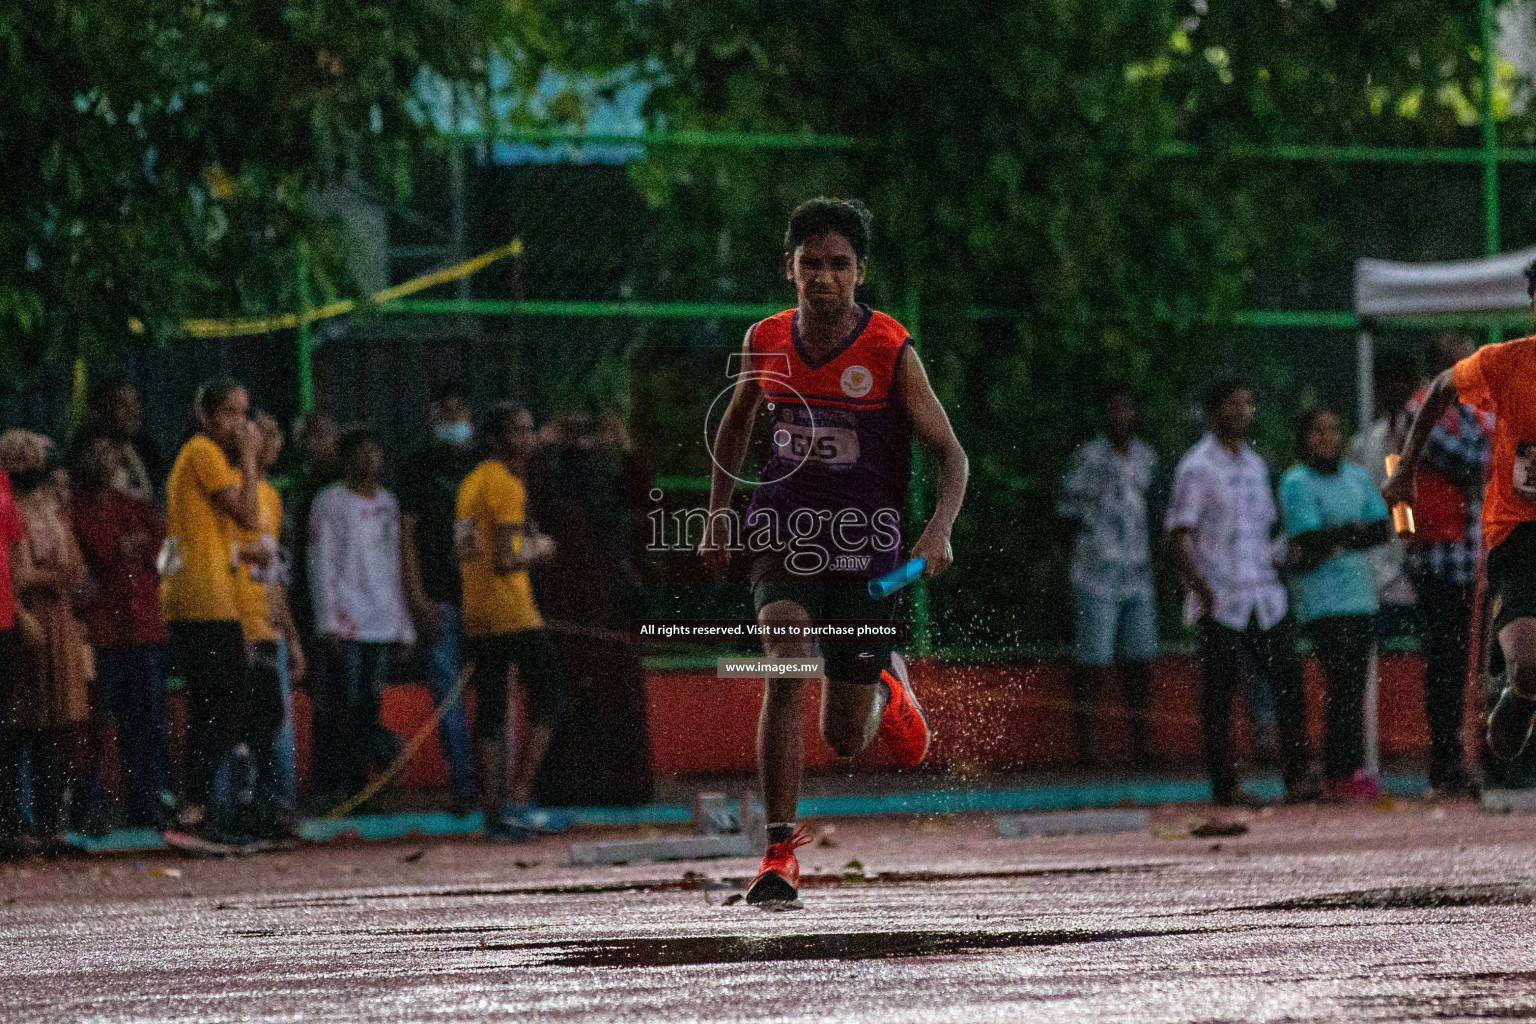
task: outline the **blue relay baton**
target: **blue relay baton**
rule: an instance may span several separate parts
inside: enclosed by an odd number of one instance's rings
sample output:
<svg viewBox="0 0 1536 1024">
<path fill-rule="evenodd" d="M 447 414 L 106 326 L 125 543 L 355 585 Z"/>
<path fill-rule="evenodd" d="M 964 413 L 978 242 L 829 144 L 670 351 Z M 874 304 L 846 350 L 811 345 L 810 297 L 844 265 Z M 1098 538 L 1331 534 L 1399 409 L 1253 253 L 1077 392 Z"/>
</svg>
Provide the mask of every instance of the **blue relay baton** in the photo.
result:
<svg viewBox="0 0 1536 1024">
<path fill-rule="evenodd" d="M 926 558 L 918 557 L 910 560 L 892 572 L 870 580 L 868 584 L 868 592 L 871 597 L 877 599 L 888 597 L 915 581 L 921 574 L 926 564 Z"/>
</svg>

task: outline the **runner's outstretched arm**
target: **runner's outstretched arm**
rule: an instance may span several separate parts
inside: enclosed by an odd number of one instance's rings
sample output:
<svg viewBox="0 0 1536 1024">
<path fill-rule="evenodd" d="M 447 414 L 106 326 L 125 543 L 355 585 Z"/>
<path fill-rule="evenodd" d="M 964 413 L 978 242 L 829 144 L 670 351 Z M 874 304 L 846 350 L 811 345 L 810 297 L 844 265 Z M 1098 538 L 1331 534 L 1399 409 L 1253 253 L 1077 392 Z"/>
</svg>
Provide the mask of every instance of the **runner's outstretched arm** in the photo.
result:
<svg viewBox="0 0 1536 1024">
<path fill-rule="evenodd" d="M 729 562 L 729 536 L 719 536 L 717 525 L 724 531 L 726 527 L 714 513 L 729 508 L 735 480 L 743 462 L 757 412 L 762 399 L 761 387 L 751 371 L 751 330 L 744 337 L 742 349 L 745 373 L 737 378 L 736 386 L 716 433 L 713 451 L 708 515 L 699 553 L 711 570 L 723 573 Z"/>
<path fill-rule="evenodd" d="M 938 495 L 934 512 L 911 552 L 912 556 L 926 558 L 924 576 L 933 577 L 943 572 L 954 561 L 949 541 L 952 529 L 962 504 L 968 480 L 968 460 L 943 407 L 933 390 L 914 347 L 908 345 L 901 354 L 894 391 L 896 402 L 905 409 L 924 448 L 937 461 L 939 468 Z"/>
<path fill-rule="evenodd" d="M 1447 369 L 1439 374 L 1429 386 L 1423 405 L 1404 442 L 1400 463 L 1394 473 L 1383 485 L 1382 494 L 1389 507 L 1402 503 L 1412 504 L 1415 497 L 1415 472 L 1432 430 L 1458 395 L 1453 376 L 1453 369 Z"/>
</svg>

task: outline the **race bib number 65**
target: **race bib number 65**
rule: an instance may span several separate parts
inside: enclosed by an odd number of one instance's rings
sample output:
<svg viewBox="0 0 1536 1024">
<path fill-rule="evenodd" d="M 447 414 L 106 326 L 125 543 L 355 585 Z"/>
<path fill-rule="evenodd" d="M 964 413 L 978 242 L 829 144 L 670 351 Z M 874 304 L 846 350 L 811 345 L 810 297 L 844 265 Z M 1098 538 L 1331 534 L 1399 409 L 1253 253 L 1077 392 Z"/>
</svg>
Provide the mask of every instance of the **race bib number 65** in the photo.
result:
<svg viewBox="0 0 1536 1024">
<path fill-rule="evenodd" d="M 857 431 L 851 427 L 797 424 L 792 422 L 782 422 L 776 426 L 775 447 L 780 456 L 798 460 L 808 458 L 831 467 L 848 467 L 859 461 L 860 448 Z"/>
</svg>

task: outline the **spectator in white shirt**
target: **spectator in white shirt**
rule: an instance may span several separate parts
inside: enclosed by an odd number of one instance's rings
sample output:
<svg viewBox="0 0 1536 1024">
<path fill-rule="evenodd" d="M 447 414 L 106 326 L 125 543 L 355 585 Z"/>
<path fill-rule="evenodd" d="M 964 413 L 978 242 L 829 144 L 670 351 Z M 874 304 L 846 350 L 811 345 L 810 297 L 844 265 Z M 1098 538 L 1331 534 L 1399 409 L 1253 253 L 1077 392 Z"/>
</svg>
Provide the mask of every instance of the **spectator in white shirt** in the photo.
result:
<svg viewBox="0 0 1536 1024">
<path fill-rule="evenodd" d="M 1213 802 L 1222 807 L 1252 803 L 1239 787 L 1232 729 L 1232 704 L 1242 672 L 1244 650 L 1272 683 L 1288 802 L 1315 799 L 1317 784 L 1310 771 L 1305 728 L 1305 697 L 1293 623 L 1287 615 L 1287 593 L 1279 578 L 1271 533 L 1278 517 L 1265 462 L 1248 444 L 1255 408 L 1253 387 L 1239 377 L 1220 380 L 1207 394 L 1206 409 L 1211 429 L 1178 463 L 1166 523 L 1173 562 L 1186 588 L 1185 621 L 1200 630 L 1201 712 L 1206 762 L 1212 782 Z"/>
<path fill-rule="evenodd" d="M 343 436 L 339 448 L 343 479 L 319 492 L 311 509 L 309 559 L 317 628 L 328 663 L 317 718 L 316 765 L 321 790 L 343 797 L 367 785 L 369 764 L 386 765 L 398 749 L 379 722 L 380 696 L 395 646 L 409 650 L 416 638 L 403 593 L 399 555 L 400 517 L 396 498 L 381 486 L 383 457 L 378 439 L 367 429 L 352 429 Z"/>
<path fill-rule="evenodd" d="M 1094 696 L 1118 673 L 1129 711 L 1133 761 L 1143 768 L 1151 764 L 1148 736 L 1151 665 L 1157 646 L 1155 603 L 1149 553 L 1147 496 L 1156 463 L 1155 453 L 1136 433 L 1137 412 L 1130 389 L 1119 385 L 1104 395 L 1105 432 L 1076 450 L 1064 478 L 1057 512 L 1075 535 L 1070 575 L 1075 617 L 1074 719 L 1080 760 L 1086 764 L 1093 761 Z"/>
</svg>

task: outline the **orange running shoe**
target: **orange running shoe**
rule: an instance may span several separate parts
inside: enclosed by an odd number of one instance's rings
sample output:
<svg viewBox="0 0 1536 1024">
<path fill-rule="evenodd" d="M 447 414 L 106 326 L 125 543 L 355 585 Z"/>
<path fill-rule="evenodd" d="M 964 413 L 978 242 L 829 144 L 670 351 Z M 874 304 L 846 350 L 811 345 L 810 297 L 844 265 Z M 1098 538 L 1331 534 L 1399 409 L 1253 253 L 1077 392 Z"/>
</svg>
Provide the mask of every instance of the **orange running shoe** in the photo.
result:
<svg viewBox="0 0 1536 1024">
<path fill-rule="evenodd" d="M 745 898 L 748 904 L 783 903 L 792 903 L 798 899 L 799 865 L 794 851 L 810 844 L 811 840 L 806 836 L 803 829 L 797 828 L 790 840 L 771 844 L 767 849 L 758 874 L 754 879 Z"/>
<path fill-rule="evenodd" d="M 906 663 L 900 655 L 893 652 L 891 658 L 891 670 L 883 671 L 881 678 L 888 688 L 890 696 L 882 715 L 878 732 L 899 767 L 912 768 L 920 764 L 926 755 L 930 738 L 930 733 L 925 714 L 910 685 Z"/>
</svg>

